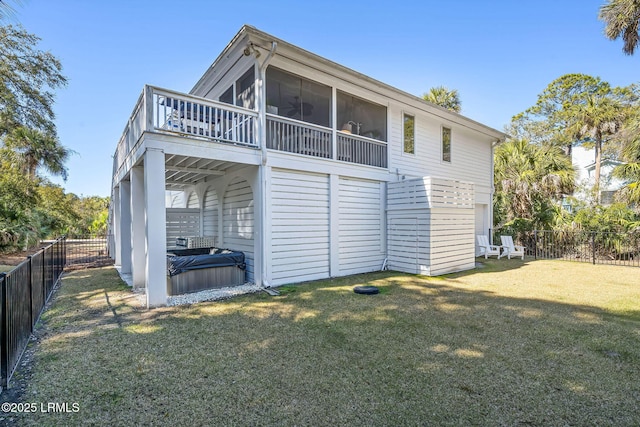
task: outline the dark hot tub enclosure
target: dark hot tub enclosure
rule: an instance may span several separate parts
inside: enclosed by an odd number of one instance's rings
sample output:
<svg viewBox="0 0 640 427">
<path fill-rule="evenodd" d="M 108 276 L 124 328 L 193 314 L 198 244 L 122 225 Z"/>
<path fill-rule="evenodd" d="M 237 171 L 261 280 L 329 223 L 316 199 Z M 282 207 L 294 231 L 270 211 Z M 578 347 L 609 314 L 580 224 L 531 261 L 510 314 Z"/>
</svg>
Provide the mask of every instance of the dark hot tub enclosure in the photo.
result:
<svg viewBox="0 0 640 427">
<path fill-rule="evenodd" d="M 241 285 L 245 283 L 245 258 L 242 252 L 216 248 L 199 248 L 195 249 L 187 249 L 173 250 L 167 254 L 167 295 L 175 295 L 212 289 Z"/>
</svg>

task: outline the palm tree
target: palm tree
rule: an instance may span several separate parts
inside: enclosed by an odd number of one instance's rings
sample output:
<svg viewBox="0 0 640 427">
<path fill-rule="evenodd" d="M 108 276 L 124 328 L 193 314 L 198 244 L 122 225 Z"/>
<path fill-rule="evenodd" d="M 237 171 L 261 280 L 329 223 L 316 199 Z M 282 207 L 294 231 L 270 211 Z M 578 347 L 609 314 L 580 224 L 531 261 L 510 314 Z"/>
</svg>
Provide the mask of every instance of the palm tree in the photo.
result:
<svg viewBox="0 0 640 427">
<path fill-rule="evenodd" d="M 640 1 L 636 0 L 608 0 L 608 2 L 600 8 L 599 19 L 605 22 L 605 34 L 609 39 L 614 40 L 622 36 L 624 43 L 623 52 L 628 55 L 632 55 L 640 42 L 639 26 L 640 20 Z"/>
<path fill-rule="evenodd" d="M 499 146 L 495 151 L 494 160 L 495 169 L 494 178 L 496 193 L 495 208 L 497 220 L 503 224 L 512 224 L 518 221 L 524 221 L 533 227 L 544 228 L 553 222 L 554 201 L 559 201 L 566 194 L 573 193 L 576 173 L 569 156 L 565 155 L 562 149 L 556 146 L 539 146 L 522 139 L 511 139 Z"/>
<path fill-rule="evenodd" d="M 427 101 L 440 106 L 454 112 L 459 113 L 461 110 L 461 103 L 458 91 L 455 89 L 451 90 L 443 86 L 429 88 L 429 92 L 423 94 L 423 99 Z"/>
<path fill-rule="evenodd" d="M 36 175 L 37 169 L 41 167 L 51 174 L 60 176 L 66 181 L 68 174 L 67 168 L 64 165 L 73 151 L 61 145 L 58 139 L 53 135 L 39 130 L 22 127 L 18 127 L 5 139 L 5 145 L 20 155 L 22 162 L 22 168 L 24 173 L 31 179 L 35 179 Z"/>
<path fill-rule="evenodd" d="M 11 6 L 10 3 L 15 3 L 16 5 L 20 5 L 21 1 L 19 0 L 15 0 L 11 1 L 7 0 L 0 0 L 0 20 L 6 19 L 15 15 L 15 11 L 14 7 Z"/>
<path fill-rule="evenodd" d="M 640 134 L 636 132 L 636 138 L 626 142 L 622 149 L 621 157 L 626 163 L 616 166 L 613 171 L 613 176 L 627 181 L 625 187 L 620 190 L 617 196 L 623 201 L 630 205 L 634 204 L 640 207 Z M 640 123 L 636 123 L 636 129 L 640 128 Z"/>
<path fill-rule="evenodd" d="M 588 94 L 584 103 L 575 105 L 574 116 L 575 120 L 569 131 L 578 138 L 593 144 L 595 151 L 594 191 L 596 195 L 598 203 L 600 202 L 600 194 L 599 190 L 601 173 L 602 151 L 604 142 L 609 140 L 619 129 L 625 118 L 625 109 L 622 103 L 617 99 L 607 94 Z"/>
</svg>

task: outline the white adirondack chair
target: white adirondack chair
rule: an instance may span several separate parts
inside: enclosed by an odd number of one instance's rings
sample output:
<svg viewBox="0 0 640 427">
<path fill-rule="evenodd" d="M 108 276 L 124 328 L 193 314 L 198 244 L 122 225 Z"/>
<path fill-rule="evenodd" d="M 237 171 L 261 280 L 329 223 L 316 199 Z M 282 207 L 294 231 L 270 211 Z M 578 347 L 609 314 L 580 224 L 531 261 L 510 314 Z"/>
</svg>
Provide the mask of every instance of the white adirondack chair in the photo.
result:
<svg viewBox="0 0 640 427">
<path fill-rule="evenodd" d="M 477 239 L 478 245 L 480 249 L 480 255 L 484 255 L 486 260 L 489 256 L 496 255 L 498 259 L 502 256 L 500 246 L 490 244 L 487 236 L 483 235 L 477 235 Z"/>
<path fill-rule="evenodd" d="M 524 261 L 525 251 L 525 246 L 517 245 L 514 244 L 512 236 L 501 236 L 502 247 L 503 247 L 509 260 L 513 256 L 520 256 Z"/>
</svg>

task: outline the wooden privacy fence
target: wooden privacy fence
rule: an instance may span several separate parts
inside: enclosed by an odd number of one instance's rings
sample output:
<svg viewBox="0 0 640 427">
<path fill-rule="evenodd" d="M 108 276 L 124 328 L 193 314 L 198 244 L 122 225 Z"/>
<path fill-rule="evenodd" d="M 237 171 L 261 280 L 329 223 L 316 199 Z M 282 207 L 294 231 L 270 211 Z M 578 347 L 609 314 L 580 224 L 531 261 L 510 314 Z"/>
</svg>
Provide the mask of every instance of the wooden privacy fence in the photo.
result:
<svg viewBox="0 0 640 427">
<path fill-rule="evenodd" d="M 527 232 L 513 233 L 514 241 L 526 247 L 526 255 L 532 256 L 537 259 L 558 259 L 591 263 L 640 267 L 640 231 L 630 232 L 601 232 L 582 230 L 536 230 Z M 500 245 L 500 235 L 512 234 L 500 229 L 493 231 L 494 244 Z"/>
<path fill-rule="evenodd" d="M 61 275 L 66 263 L 66 240 L 64 237 L 54 241 L 24 261 L 9 272 L 0 274 L 0 387 L 7 388 L 10 380 L 29 341 L 30 336 L 53 290 L 55 284 Z"/>
</svg>

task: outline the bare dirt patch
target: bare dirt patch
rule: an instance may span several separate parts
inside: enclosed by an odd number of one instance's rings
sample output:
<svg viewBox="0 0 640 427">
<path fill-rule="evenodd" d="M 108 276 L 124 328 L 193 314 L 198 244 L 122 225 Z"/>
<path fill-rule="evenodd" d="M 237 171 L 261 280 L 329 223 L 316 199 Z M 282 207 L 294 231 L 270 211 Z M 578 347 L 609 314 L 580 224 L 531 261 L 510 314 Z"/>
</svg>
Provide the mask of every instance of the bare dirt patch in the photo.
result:
<svg viewBox="0 0 640 427">
<path fill-rule="evenodd" d="M 0 252 L 0 265 L 16 265 L 16 266 L 26 259 L 27 257 L 36 253 L 41 250 L 40 246 L 32 248 L 26 251 L 22 251 L 10 253 L 4 253 Z"/>
</svg>

